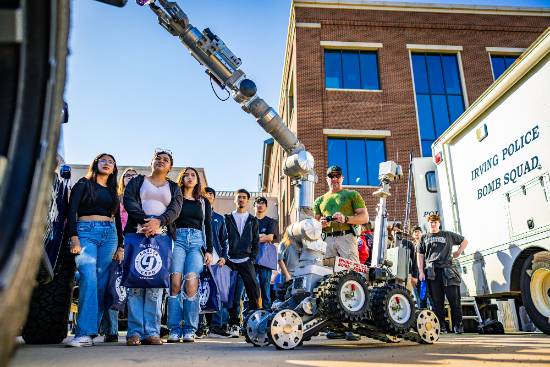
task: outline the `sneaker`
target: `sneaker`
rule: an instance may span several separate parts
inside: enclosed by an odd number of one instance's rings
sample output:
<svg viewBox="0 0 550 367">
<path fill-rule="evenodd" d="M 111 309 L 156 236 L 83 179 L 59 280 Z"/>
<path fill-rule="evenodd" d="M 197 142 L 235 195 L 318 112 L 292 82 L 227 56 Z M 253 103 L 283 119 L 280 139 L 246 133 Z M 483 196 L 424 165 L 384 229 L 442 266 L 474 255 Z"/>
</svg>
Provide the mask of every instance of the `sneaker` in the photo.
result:
<svg viewBox="0 0 550 367">
<path fill-rule="evenodd" d="M 79 337 L 75 337 L 66 344 L 67 347 L 89 347 L 93 345 L 93 341 L 91 337 L 89 336 L 81 336 Z"/>
<path fill-rule="evenodd" d="M 182 342 L 186 343 L 195 342 L 195 334 L 192 332 L 185 332 L 182 338 Z"/>
<path fill-rule="evenodd" d="M 105 335 L 104 338 L 104 343 L 117 343 L 119 339 L 118 340 L 118 335 Z"/>
<path fill-rule="evenodd" d="M 464 333 L 464 329 L 463 324 L 459 324 L 454 326 L 454 333 L 457 334 L 462 334 Z"/>
<path fill-rule="evenodd" d="M 178 334 L 174 333 L 170 333 L 167 339 L 167 342 L 170 343 L 178 343 L 180 342 L 180 338 Z"/>
<path fill-rule="evenodd" d="M 231 338 L 238 338 L 240 335 L 240 327 L 237 325 L 233 325 L 229 328 L 228 332 Z"/>
<path fill-rule="evenodd" d="M 209 334 L 210 337 L 215 338 L 230 338 L 231 336 L 231 335 L 226 329 L 220 328 L 212 328 Z"/>
<path fill-rule="evenodd" d="M 201 339 L 208 336 L 209 332 L 208 328 L 200 327 L 199 327 L 195 333 L 195 337 L 199 339 Z"/>
<path fill-rule="evenodd" d="M 329 339 L 344 339 L 346 338 L 346 334 L 343 332 L 328 331 L 326 334 L 326 338 Z"/>
<path fill-rule="evenodd" d="M 346 332 L 345 333 L 345 340 L 350 341 L 357 341 L 361 340 L 361 336 L 359 335 L 357 335 L 350 331 Z"/>
<path fill-rule="evenodd" d="M 142 342 L 143 345 L 162 345 L 163 343 L 159 336 L 150 336 L 145 338 L 144 338 Z"/>
</svg>

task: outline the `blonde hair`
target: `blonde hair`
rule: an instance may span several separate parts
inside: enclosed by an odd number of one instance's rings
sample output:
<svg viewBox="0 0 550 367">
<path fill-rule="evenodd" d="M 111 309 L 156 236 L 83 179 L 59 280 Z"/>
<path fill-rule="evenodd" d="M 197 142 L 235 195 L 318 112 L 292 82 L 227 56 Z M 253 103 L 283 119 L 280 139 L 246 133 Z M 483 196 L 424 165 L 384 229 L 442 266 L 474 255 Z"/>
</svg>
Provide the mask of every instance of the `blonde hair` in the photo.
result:
<svg viewBox="0 0 550 367">
<path fill-rule="evenodd" d="M 129 171 L 133 171 L 137 174 L 138 173 L 137 170 L 131 167 L 127 167 L 123 172 L 119 180 L 117 192 L 118 196 L 121 197 L 125 194 L 124 193 L 126 186 L 124 183 L 124 177 L 127 173 Z"/>
</svg>

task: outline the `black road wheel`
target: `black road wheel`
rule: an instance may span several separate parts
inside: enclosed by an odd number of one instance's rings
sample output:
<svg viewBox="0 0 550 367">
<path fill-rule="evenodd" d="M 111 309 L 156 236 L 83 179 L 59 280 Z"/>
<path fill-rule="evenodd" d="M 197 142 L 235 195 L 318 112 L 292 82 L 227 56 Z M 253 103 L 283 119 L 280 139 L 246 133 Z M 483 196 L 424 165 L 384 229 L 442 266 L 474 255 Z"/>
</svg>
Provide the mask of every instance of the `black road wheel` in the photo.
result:
<svg viewBox="0 0 550 367">
<path fill-rule="evenodd" d="M 550 335 L 550 252 L 540 252 L 535 254 L 530 255 L 525 261 L 522 268 L 520 282 L 521 293 L 523 304 L 531 320 L 537 328 L 546 334 Z"/>
<path fill-rule="evenodd" d="M 333 274 L 320 284 L 316 292 L 316 297 L 320 303 L 319 305 L 321 313 L 328 318 L 344 321 L 361 321 L 367 316 L 366 312 L 368 308 L 368 287 L 366 282 L 362 275 L 353 271 L 343 271 Z"/>
<path fill-rule="evenodd" d="M 55 344 L 60 343 L 66 338 L 68 329 L 68 319 L 72 296 L 75 268 L 74 255 L 71 255 L 65 248 L 63 257 L 60 262 L 59 267 L 53 280 L 49 283 L 36 287 L 33 292 L 29 308 L 28 316 L 22 334 L 23 338 L 27 344 Z"/>
<path fill-rule="evenodd" d="M 375 288 L 371 291 L 371 315 L 376 326 L 389 335 L 400 336 L 409 331 L 415 319 L 415 306 L 410 293 L 405 287 L 395 284 L 388 284 L 381 287 Z"/>
<path fill-rule="evenodd" d="M 61 119 L 65 81 L 67 46 L 67 39 L 69 28 L 69 0 L 10 0 L 0 2 L 1 17 L 3 25 L 0 30 L 0 73 L 3 77 L 0 87 L 0 217 L 3 223 L 0 240 L 0 365 L 5 365 L 11 353 L 16 336 L 25 320 L 39 262 L 43 252 L 42 244 L 51 190 Z"/>
</svg>

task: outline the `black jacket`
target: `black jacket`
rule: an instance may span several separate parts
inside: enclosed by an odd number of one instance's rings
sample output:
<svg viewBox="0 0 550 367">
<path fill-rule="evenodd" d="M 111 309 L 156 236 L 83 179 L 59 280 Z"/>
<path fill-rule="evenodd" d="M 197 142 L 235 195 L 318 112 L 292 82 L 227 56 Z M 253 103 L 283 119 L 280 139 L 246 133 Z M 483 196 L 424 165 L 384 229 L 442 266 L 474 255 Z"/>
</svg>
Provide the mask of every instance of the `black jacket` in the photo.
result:
<svg viewBox="0 0 550 367">
<path fill-rule="evenodd" d="M 136 233 L 138 224 L 143 225 L 148 217 L 143 210 L 141 201 L 140 190 L 145 178 L 144 174 L 138 176 L 129 181 L 124 193 L 123 202 L 124 207 L 128 214 L 128 218 L 124 233 Z M 183 200 L 183 196 L 180 189 L 176 183 L 169 180 L 169 184 L 171 193 L 171 200 L 165 212 L 161 215 L 157 217 L 160 221 L 161 226 L 167 226 L 170 237 L 174 240 L 176 239 L 176 228 L 174 222 L 179 216 L 181 209 Z"/>
<path fill-rule="evenodd" d="M 258 254 L 259 232 L 259 227 L 258 220 L 254 215 L 249 215 L 243 229 L 242 235 L 239 235 L 238 227 L 232 214 L 225 214 L 225 221 L 228 235 L 229 251 L 229 259 L 241 259 L 249 256 L 251 261 L 254 262 Z"/>
<path fill-rule="evenodd" d="M 227 229 L 225 223 L 224 217 L 216 212 L 212 211 L 211 225 L 213 237 L 213 246 L 218 256 L 224 258 L 226 261 L 228 258 L 228 236 Z"/>
</svg>

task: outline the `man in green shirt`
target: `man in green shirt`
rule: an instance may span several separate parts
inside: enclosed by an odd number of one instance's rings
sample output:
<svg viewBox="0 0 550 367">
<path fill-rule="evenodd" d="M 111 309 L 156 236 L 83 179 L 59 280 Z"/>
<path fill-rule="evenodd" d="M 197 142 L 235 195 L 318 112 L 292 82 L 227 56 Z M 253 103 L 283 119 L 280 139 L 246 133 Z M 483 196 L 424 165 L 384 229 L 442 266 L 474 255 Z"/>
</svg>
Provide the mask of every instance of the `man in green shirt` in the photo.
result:
<svg viewBox="0 0 550 367">
<path fill-rule="evenodd" d="M 325 257 L 330 257 L 339 256 L 359 263 L 357 238 L 353 230 L 352 225 L 366 224 L 369 220 L 368 212 L 361 196 L 357 191 L 343 189 L 342 185 L 343 181 L 342 170 L 339 166 L 330 166 L 327 171 L 327 182 L 330 190 L 326 193 L 315 200 L 314 207 L 314 212 L 315 218 L 321 222 L 326 238 L 327 247 Z M 327 221 L 327 216 L 332 216 L 332 221 Z"/>
</svg>

